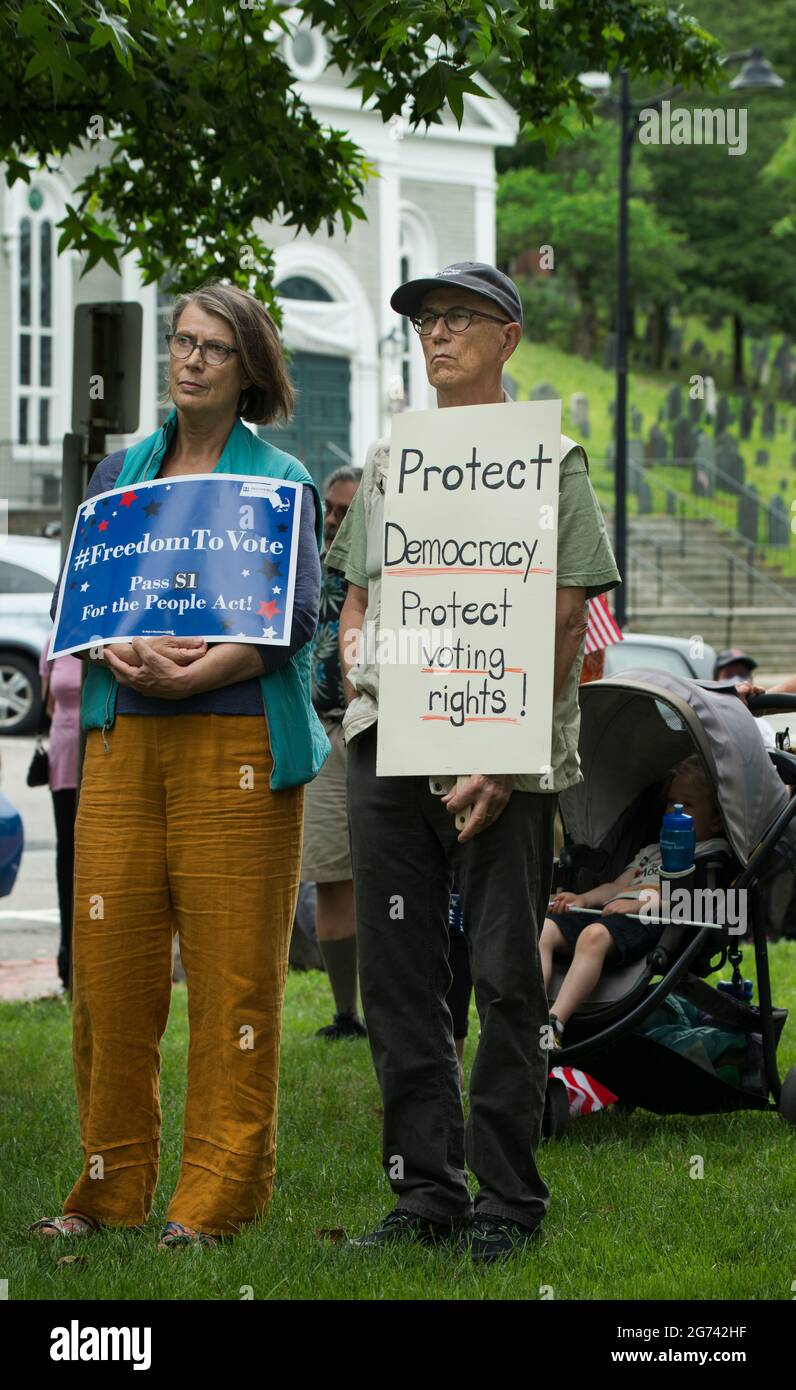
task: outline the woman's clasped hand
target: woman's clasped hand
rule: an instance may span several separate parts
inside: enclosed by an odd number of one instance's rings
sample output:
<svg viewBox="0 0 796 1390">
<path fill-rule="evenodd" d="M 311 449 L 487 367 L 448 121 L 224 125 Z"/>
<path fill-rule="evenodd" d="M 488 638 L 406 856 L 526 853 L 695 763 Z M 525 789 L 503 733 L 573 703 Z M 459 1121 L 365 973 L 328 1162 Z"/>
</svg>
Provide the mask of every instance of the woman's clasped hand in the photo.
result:
<svg viewBox="0 0 796 1390">
<path fill-rule="evenodd" d="M 119 683 L 142 692 L 163 698 L 182 699 L 193 693 L 193 684 L 185 678 L 190 668 L 209 651 L 207 642 L 200 638 L 182 638 L 164 636 L 155 638 L 134 637 L 130 643 L 107 644 L 102 650 L 101 659 L 105 660 Z"/>
</svg>

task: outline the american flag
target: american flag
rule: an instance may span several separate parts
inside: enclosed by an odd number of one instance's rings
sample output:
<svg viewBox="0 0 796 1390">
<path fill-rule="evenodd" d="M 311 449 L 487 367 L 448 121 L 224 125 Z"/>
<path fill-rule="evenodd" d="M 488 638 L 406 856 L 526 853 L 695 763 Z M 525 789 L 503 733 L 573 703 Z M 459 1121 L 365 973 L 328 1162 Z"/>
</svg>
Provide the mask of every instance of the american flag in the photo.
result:
<svg viewBox="0 0 796 1390">
<path fill-rule="evenodd" d="M 563 1081 L 567 1089 L 570 1113 L 572 1115 L 592 1113 L 608 1107 L 619 1099 L 612 1092 L 581 1070 L 568 1067 L 555 1067 L 550 1071 L 550 1076 Z"/>
<path fill-rule="evenodd" d="M 609 610 L 606 595 L 601 594 L 588 601 L 589 611 L 585 650 L 586 655 L 594 653 L 623 640 L 623 634 Z"/>
</svg>

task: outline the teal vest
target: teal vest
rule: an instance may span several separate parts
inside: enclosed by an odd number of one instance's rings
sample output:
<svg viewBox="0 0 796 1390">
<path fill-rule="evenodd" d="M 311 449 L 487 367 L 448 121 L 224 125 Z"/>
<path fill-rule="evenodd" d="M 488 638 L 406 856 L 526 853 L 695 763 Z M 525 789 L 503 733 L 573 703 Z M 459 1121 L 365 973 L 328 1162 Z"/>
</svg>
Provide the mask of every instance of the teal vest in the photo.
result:
<svg viewBox="0 0 796 1390">
<path fill-rule="evenodd" d="M 305 783 L 315 778 L 330 752 L 330 745 L 311 701 L 311 644 L 306 644 L 277 672 L 259 678 L 274 765 L 269 785 L 274 791 Z M 238 417 L 214 472 L 258 475 L 299 482 L 311 488 L 315 500 L 317 540 L 320 548 L 323 532 L 322 512 L 319 492 L 307 470 L 298 460 L 268 444 L 246 427 Z M 81 697 L 81 721 L 83 729 L 106 728 L 114 723 L 119 685 L 112 673 L 100 663 L 89 662 Z M 116 486 L 128 486 L 155 478 L 176 429 L 176 409 L 172 411 L 160 429 L 128 449 Z"/>
</svg>

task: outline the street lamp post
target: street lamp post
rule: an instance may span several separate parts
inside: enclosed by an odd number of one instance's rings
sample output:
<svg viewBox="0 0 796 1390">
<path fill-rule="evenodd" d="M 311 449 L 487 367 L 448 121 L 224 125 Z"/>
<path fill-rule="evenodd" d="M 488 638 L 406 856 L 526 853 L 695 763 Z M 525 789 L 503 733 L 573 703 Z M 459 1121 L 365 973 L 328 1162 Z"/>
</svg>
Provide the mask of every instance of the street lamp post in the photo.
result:
<svg viewBox="0 0 796 1390">
<path fill-rule="evenodd" d="M 615 558 L 623 583 L 615 592 L 615 615 L 619 626 L 624 628 L 627 620 L 625 585 L 627 561 L 627 351 L 629 264 L 629 232 L 628 228 L 629 172 L 634 132 L 634 116 L 637 111 L 657 107 L 665 100 L 683 91 L 680 83 L 659 96 L 631 102 L 628 71 L 620 68 L 619 75 L 620 87 L 618 101 L 607 101 L 618 113 L 620 125 L 619 154 L 619 195 L 617 248 L 616 373 L 614 488 L 615 501 L 614 542 Z M 730 90 L 777 90 L 785 84 L 764 57 L 759 47 L 724 55 L 719 61 L 723 66 L 732 62 L 742 62 L 741 72 L 729 84 Z M 596 89 L 603 85 L 601 74 L 584 74 L 581 82 Z"/>
</svg>

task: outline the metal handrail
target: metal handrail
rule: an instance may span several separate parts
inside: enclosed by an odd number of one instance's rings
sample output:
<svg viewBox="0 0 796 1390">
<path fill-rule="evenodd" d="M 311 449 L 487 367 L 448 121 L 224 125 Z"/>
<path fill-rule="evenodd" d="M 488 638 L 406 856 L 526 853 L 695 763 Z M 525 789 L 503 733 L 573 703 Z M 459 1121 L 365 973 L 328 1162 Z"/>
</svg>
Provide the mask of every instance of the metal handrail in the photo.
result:
<svg viewBox="0 0 796 1390">
<path fill-rule="evenodd" d="M 670 495 L 672 499 L 683 504 L 687 513 L 699 519 L 711 522 L 716 528 L 727 532 L 736 542 L 752 552 L 759 548 L 765 550 L 769 544 L 766 540 L 751 540 L 740 532 L 734 522 L 737 515 L 738 498 L 742 495 L 749 499 L 768 519 L 777 517 L 780 522 L 783 516 L 775 512 L 770 502 L 760 497 L 745 483 L 739 485 L 719 464 L 712 464 L 712 470 L 717 477 L 729 483 L 730 487 L 709 497 L 698 497 L 692 494 L 688 494 L 655 476 L 655 468 L 645 468 L 644 477 L 650 487 Z M 692 467 L 698 459 L 661 459 L 660 464 L 665 467 Z M 733 521 L 729 519 L 730 510 L 733 514 Z M 662 513 L 666 508 L 655 509 Z M 610 462 L 606 458 L 605 463 L 610 467 Z"/>
<path fill-rule="evenodd" d="M 705 612 L 713 612 L 713 606 L 703 604 L 702 597 L 678 579 L 665 572 L 661 566 L 643 558 L 634 551 L 630 554 L 631 570 L 631 579 L 633 568 L 641 567 L 653 571 L 658 581 L 657 588 L 658 606 L 663 606 L 661 601 L 663 596 L 662 591 L 664 585 L 676 590 L 687 598 L 691 605 Z M 635 607 L 633 600 L 633 587 L 631 583 L 629 598 L 629 607 Z"/>
<path fill-rule="evenodd" d="M 768 576 L 758 567 L 751 565 L 749 561 L 737 555 L 719 541 L 715 541 L 711 548 L 713 553 L 720 558 L 726 559 L 728 570 L 728 591 L 734 590 L 736 566 L 747 578 L 747 596 L 751 607 L 756 586 L 767 591 L 780 599 L 780 606 L 789 607 L 796 607 L 796 594 Z M 680 517 L 680 539 L 668 547 L 670 553 L 676 548 L 681 557 L 685 557 L 685 518 Z M 665 545 L 663 541 L 655 541 L 656 560 L 661 563 Z M 682 495 L 674 493 L 678 498 Z"/>
</svg>

